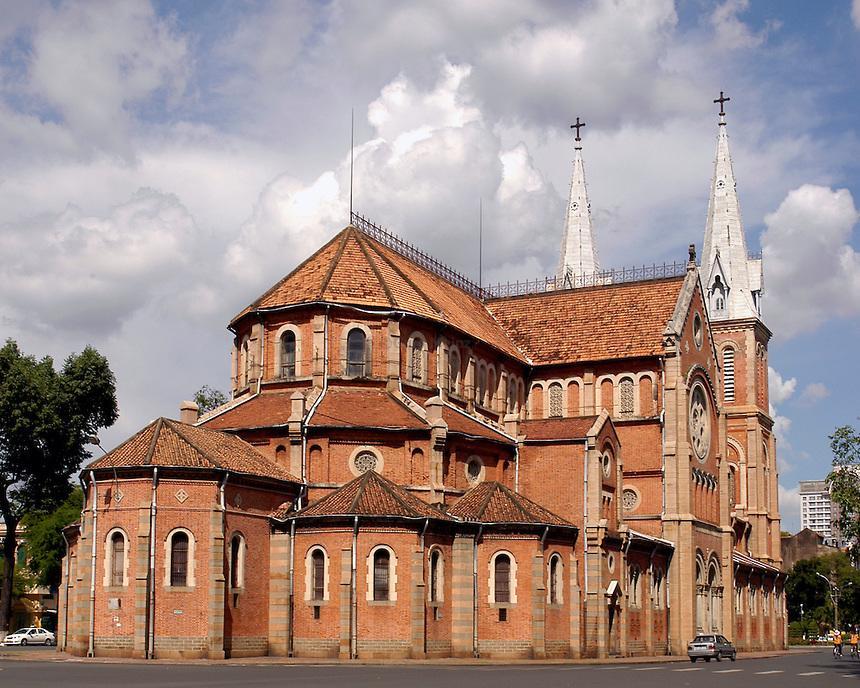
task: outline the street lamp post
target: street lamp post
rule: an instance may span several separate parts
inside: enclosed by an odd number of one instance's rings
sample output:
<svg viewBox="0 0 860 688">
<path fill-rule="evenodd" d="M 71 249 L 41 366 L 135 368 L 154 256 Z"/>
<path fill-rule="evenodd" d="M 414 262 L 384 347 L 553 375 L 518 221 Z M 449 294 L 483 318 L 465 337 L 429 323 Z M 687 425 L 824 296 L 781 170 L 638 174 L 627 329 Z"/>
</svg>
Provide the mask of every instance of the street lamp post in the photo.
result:
<svg viewBox="0 0 860 688">
<path fill-rule="evenodd" d="M 816 575 L 824 580 L 828 583 L 830 590 L 830 595 L 834 608 L 834 631 L 839 629 L 838 603 L 841 596 L 841 588 L 829 578 L 815 571 Z M 853 583 L 850 581 L 845 584 L 847 587 Z"/>
</svg>

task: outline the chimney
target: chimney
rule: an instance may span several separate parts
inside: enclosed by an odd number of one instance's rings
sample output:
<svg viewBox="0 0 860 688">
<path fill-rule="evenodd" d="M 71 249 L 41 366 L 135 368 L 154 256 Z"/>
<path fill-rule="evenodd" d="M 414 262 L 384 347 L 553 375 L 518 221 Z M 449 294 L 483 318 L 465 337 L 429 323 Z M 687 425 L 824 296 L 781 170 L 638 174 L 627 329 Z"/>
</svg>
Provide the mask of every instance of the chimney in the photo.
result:
<svg viewBox="0 0 860 688">
<path fill-rule="evenodd" d="M 199 415 L 199 407 L 194 401 L 181 401 L 180 408 L 180 422 L 191 425 L 197 422 Z"/>
</svg>

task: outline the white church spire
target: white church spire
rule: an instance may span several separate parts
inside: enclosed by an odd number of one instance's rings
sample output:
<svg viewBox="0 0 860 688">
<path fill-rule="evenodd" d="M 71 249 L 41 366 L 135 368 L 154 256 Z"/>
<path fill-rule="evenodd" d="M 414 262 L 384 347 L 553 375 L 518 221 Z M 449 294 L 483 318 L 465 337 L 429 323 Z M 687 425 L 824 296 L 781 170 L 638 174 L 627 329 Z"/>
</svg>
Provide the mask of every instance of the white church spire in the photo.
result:
<svg viewBox="0 0 860 688">
<path fill-rule="evenodd" d="M 761 259 L 750 259 L 747 250 L 736 185 L 729 149 L 724 104 L 730 99 L 721 92 L 719 98 L 713 101 L 720 104 L 720 112 L 715 165 L 711 188 L 702 257 L 702 276 L 708 295 L 708 310 L 711 320 L 724 320 L 760 317 L 761 275 Z"/>
<path fill-rule="evenodd" d="M 590 277 L 600 269 L 595 245 L 582 156 L 580 129 L 587 125 L 578 118 L 571 128 L 576 129 L 575 150 L 568 202 L 557 277 L 559 284 L 564 287 L 577 286 L 577 278 Z"/>
</svg>

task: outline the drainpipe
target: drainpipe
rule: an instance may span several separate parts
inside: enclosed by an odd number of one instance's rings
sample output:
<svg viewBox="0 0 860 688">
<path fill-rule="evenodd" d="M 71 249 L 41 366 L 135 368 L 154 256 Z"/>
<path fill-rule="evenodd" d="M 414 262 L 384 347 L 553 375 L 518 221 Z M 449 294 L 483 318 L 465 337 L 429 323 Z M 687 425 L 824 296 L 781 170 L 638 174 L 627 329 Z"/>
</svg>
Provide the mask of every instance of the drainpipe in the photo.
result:
<svg viewBox="0 0 860 688">
<path fill-rule="evenodd" d="M 357 659 L 357 592 L 356 588 L 357 582 L 357 543 L 359 519 L 355 515 L 354 522 L 351 558 L 351 608 L 352 612 L 351 617 L 350 642 L 350 659 Z"/>
<path fill-rule="evenodd" d="M 519 491 L 518 487 L 519 485 L 519 447 L 517 443 L 514 448 L 515 472 L 515 492 L 518 493 Z"/>
<path fill-rule="evenodd" d="M 154 645 L 155 637 L 154 623 L 155 619 L 155 590 L 156 586 L 155 569 L 155 547 L 157 503 L 156 504 L 158 477 L 158 468 L 153 466 L 151 505 L 150 509 L 149 542 L 148 602 L 147 617 L 147 640 L 145 644 L 145 658 L 153 659 L 155 655 Z"/>
<path fill-rule="evenodd" d="M 481 524 L 477 533 L 473 541 L 473 627 L 473 656 L 479 659 L 478 632 L 478 569 L 477 565 L 478 555 L 478 542 L 481 537 L 483 529 L 483 524 Z"/>
<path fill-rule="evenodd" d="M 91 575 L 89 605 L 89 632 L 87 657 L 94 657 L 95 606 L 96 576 L 97 542 L 98 530 L 97 526 L 98 510 L 98 496 L 97 483 L 93 472 L 90 470 L 90 479 L 92 487 L 92 520 L 93 526 L 91 535 L 92 539 L 91 552 Z"/>
<path fill-rule="evenodd" d="M 429 524 L 429 519 L 426 519 L 420 535 L 420 543 L 422 567 L 422 578 L 424 577 L 425 567 L 425 559 L 424 555 L 425 549 L 425 537 Z M 427 595 L 425 591 L 424 599 L 422 600 L 423 612 L 423 624 L 424 628 L 423 639 L 423 651 L 426 657 L 427 649 L 427 603 L 426 605 Z M 432 587 L 432 578 L 429 583 Z"/>
<path fill-rule="evenodd" d="M 329 315 L 329 307 L 327 304 L 324 321 L 323 371 L 323 385 L 321 393 L 313 403 L 307 413 L 303 421 L 302 429 L 301 479 L 304 486 L 298 497 L 297 510 L 302 508 L 303 504 L 303 496 L 307 489 L 306 485 L 308 481 L 307 472 L 307 434 L 309 425 L 314 413 L 326 394 L 328 386 L 329 369 L 329 365 L 328 361 L 329 357 L 329 337 L 328 333 Z"/>
<path fill-rule="evenodd" d="M 662 484 L 662 513 L 665 514 L 666 510 L 666 486 L 665 463 L 665 447 L 666 443 L 665 434 L 665 410 L 666 406 L 665 391 L 665 362 L 662 356 L 659 359 L 660 365 L 661 387 L 662 392 L 661 397 L 660 428 L 661 426 L 661 462 Z"/>
<path fill-rule="evenodd" d="M 64 530 L 60 530 L 65 546 L 66 555 L 65 588 L 64 611 L 64 624 L 62 650 L 65 651 L 68 644 L 68 620 L 69 600 L 70 578 L 70 559 L 71 555 L 69 542 Z"/>
<path fill-rule="evenodd" d="M 260 365 L 258 373 L 257 386 L 256 394 L 259 395 L 261 391 L 262 380 L 264 375 L 265 365 L 266 339 L 265 324 L 262 315 L 258 313 L 259 320 L 261 325 Z"/>
<path fill-rule="evenodd" d="M 230 567 L 228 567 L 229 578 L 225 582 L 225 592 L 229 593 L 232 583 L 232 579 L 235 574 L 232 570 L 232 544 L 227 542 L 226 538 L 227 534 L 226 513 L 225 489 L 229 476 L 229 471 L 226 471 L 220 484 L 219 489 L 219 506 L 222 516 L 222 537 L 223 547 L 231 547 L 223 552 L 229 556 Z"/>
<path fill-rule="evenodd" d="M 588 571 L 588 540 L 587 536 L 588 520 L 588 454 L 589 450 L 587 440 L 586 440 L 583 471 L 584 478 L 583 499 L 583 525 L 586 535 L 583 544 L 583 572 L 584 600 L 586 602 L 589 590 Z"/>
<path fill-rule="evenodd" d="M 294 631 L 293 627 L 294 619 L 294 593 L 295 589 L 294 580 L 294 569 L 296 520 L 292 518 L 290 529 L 289 578 L 290 576 L 288 607 L 288 656 L 292 657 L 294 650 Z"/>
</svg>

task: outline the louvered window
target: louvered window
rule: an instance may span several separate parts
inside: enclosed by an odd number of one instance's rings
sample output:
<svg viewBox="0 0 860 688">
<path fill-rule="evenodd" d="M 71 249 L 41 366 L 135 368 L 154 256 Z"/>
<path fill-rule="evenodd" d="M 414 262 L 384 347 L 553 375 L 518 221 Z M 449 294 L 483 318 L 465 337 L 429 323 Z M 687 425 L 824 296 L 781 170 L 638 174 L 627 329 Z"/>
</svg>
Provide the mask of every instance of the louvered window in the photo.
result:
<svg viewBox="0 0 860 688">
<path fill-rule="evenodd" d="M 321 549 L 316 549 L 312 554 L 312 600 L 323 600 L 325 593 L 325 556 Z"/>
<path fill-rule="evenodd" d="M 723 353 L 723 366 L 724 400 L 726 402 L 735 401 L 735 363 L 734 365 L 735 353 L 733 348 L 726 348 Z"/>
<path fill-rule="evenodd" d="M 183 587 L 187 585 L 188 561 L 189 540 L 187 534 L 182 532 L 178 532 L 173 535 L 171 542 L 170 586 Z"/>
<path fill-rule="evenodd" d="M 511 598 L 510 593 L 510 586 L 511 564 L 510 557 L 505 554 L 501 554 L 496 557 L 494 564 L 494 601 L 497 603 L 509 603 Z"/>
<path fill-rule="evenodd" d="M 111 536 L 111 586 L 122 586 L 124 582 L 125 554 L 125 539 L 121 533 L 117 532 Z"/>
<path fill-rule="evenodd" d="M 385 601 L 389 600 L 390 583 L 389 579 L 390 559 L 389 552 L 385 549 L 379 549 L 374 553 L 373 562 L 373 601 Z"/>
</svg>

